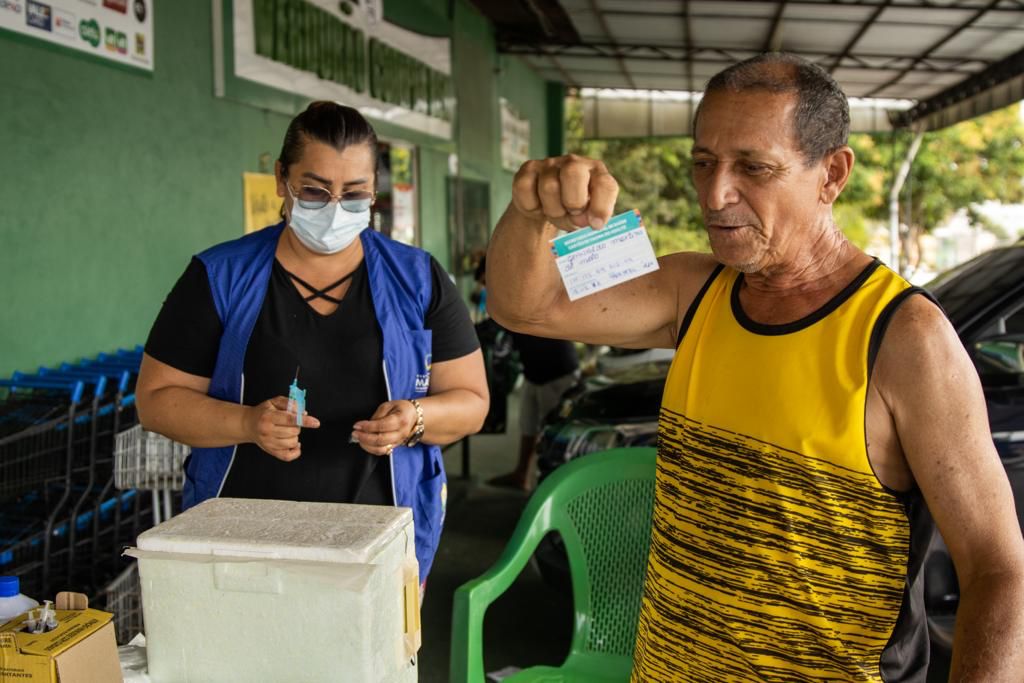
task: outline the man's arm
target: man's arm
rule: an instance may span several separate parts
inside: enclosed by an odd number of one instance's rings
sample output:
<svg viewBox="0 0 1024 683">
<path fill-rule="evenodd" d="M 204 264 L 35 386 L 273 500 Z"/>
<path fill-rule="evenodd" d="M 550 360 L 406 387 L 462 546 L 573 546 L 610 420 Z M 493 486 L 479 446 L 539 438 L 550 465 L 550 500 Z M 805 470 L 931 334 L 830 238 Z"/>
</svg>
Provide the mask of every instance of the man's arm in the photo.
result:
<svg viewBox="0 0 1024 683">
<path fill-rule="evenodd" d="M 573 230 L 587 226 L 602 227 L 612 215 L 619 186 L 601 162 L 571 155 L 540 161 L 526 162 L 515 177 L 512 202 L 499 222 L 491 240 L 487 258 L 488 311 L 501 324 L 509 329 L 539 336 L 635 348 L 674 348 L 680 321 L 716 263 L 709 255 L 686 253 L 659 258 L 659 270 L 570 303 L 548 243 L 560 230 Z"/>
<path fill-rule="evenodd" d="M 890 411 L 909 466 L 951 554 L 960 584 L 961 598 L 957 617 L 951 677 L 951 681 L 1019 681 L 1024 667 L 1024 542 L 1015 512 L 1012 491 L 992 441 L 982 389 L 976 371 L 950 323 L 931 302 L 914 295 L 897 311 L 879 352 L 875 377 L 879 391 Z"/>
</svg>

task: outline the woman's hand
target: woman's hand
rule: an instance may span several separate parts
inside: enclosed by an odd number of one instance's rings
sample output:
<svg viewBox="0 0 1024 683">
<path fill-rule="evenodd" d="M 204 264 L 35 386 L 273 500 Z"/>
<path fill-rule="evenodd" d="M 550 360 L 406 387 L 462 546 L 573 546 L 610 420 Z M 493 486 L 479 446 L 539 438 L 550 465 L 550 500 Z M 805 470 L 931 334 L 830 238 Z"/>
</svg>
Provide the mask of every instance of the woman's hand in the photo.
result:
<svg viewBox="0 0 1024 683">
<path fill-rule="evenodd" d="M 247 431 L 250 441 L 275 458 L 287 462 L 297 459 L 301 454 L 301 445 L 299 441 L 300 428 L 296 423 L 295 413 L 287 410 L 288 398 L 279 396 L 250 408 L 247 417 Z M 302 427 L 315 428 L 320 427 L 320 421 L 306 413 L 303 417 Z"/>
<path fill-rule="evenodd" d="M 369 420 L 357 422 L 353 428 L 353 436 L 367 453 L 379 456 L 388 455 L 394 447 L 404 444 L 411 435 L 416 424 L 417 414 L 414 406 L 409 400 L 387 401 L 380 405 Z"/>
</svg>

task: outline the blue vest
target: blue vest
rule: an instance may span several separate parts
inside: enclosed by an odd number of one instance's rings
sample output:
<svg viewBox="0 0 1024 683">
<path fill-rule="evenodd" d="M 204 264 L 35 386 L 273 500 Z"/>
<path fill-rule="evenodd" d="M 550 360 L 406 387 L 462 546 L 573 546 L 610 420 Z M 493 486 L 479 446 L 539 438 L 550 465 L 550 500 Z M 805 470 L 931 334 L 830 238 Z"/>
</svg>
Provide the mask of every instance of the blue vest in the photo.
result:
<svg viewBox="0 0 1024 683">
<path fill-rule="evenodd" d="M 431 360 L 431 331 L 422 327 L 432 291 L 430 258 L 426 252 L 388 239 L 369 228 L 360 233 L 374 307 L 383 338 L 383 372 L 389 400 L 411 399 L 425 396 L 429 387 Z M 284 224 L 279 224 L 211 248 L 198 255 L 206 269 L 216 309 L 224 328 L 208 395 L 221 400 L 241 403 L 244 389 L 243 369 L 246 350 L 268 288 L 275 252 Z M 415 447 L 396 447 L 390 460 L 394 504 L 413 509 L 416 548 L 421 581 L 428 575 L 443 526 L 446 480 L 439 446 L 422 444 Z M 237 446 L 216 448 L 193 448 L 186 469 L 183 504 L 186 509 L 207 499 L 218 496 L 229 471 Z"/>
</svg>

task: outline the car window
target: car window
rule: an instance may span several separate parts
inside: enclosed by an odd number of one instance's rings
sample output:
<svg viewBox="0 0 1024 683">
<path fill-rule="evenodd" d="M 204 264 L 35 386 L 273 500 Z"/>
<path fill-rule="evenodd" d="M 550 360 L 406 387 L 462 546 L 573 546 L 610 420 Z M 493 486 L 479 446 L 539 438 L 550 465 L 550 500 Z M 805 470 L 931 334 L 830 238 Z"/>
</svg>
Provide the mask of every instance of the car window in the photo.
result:
<svg viewBox="0 0 1024 683">
<path fill-rule="evenodd" d="M 1011 247 L 992 250 L 941 275 L 926 286 L 935 296 L 959 332 L 963 335 L 965 324 L 969 323 L 975 316 L 1011 291 L 1019 288 L 1024 267 L 1024 244 Z M 971 337 L 975 339 L 981 338 L 972 332 Z"/>
<path fill-rule="evenodd" d="M 1024 390 L 1024 302 L 1023 300 L 991 322 L 977 338 L 970 348 L 972 358 L 985 388 L 999 388 L 1020 387 Z"/>
</svg>

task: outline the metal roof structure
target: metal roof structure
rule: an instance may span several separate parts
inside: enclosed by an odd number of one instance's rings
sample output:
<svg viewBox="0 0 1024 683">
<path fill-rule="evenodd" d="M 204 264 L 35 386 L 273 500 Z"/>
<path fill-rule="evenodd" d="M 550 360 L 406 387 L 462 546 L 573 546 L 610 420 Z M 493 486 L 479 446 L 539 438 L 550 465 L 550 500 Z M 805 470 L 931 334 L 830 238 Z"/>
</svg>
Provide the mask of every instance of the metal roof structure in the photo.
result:
<svg viewBox="0 0 1024 683">
<path fill-rule="evenodd" d="M 800 55 L 830 71 L 850 98 L 866 98 L 868 110 L 876 100 L 903 100 L 907 103 L 897 110 L 883 104 L 887 116 L 869 115 L 861 120 L 860 130 L 917 124 L 933 130 L 1024 99 L 1024 0 L 472 0 L 495 25 L 499 51 L 520 56 L 542 77 L 576 88 L 699 92 L 709 77 L 729 65 L 765 51 L 782 50 Z M 679 116 L 658 115 L 659 102 L 684 102 L 686 98 L 649 98 L 647 105 L 621 105 L 630 98 L 605 97 L 603 103 L 595 96 L 590 108 L 596 111 L 615 102 L 633 123 L 647 112 L 646 134 L 679 134 Z M 658 130 L 657 118 L 675 121 L 667 130 Z"/>
</svg>

